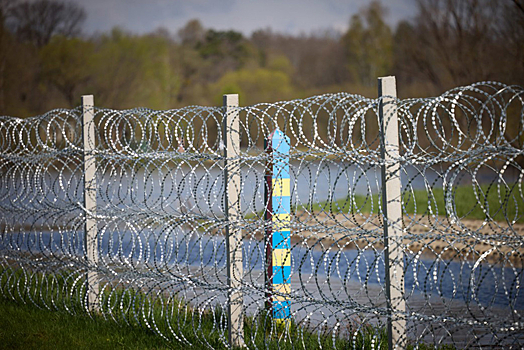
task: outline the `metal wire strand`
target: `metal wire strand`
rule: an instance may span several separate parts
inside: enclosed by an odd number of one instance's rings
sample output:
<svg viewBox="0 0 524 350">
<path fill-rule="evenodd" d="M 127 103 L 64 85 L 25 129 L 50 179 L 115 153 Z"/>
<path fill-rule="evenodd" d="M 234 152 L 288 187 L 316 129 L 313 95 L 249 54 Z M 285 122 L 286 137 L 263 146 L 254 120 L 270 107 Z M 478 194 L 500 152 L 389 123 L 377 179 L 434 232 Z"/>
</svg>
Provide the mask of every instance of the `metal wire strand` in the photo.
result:
<svg viewBox="0 0 524 350">
<path fill-rule="evenodd" d="M 387 343 L 385 329 L 389 318 L 405 319 L 404 345 L 521 348 L 524 344 L 524 196 L 523 192 L 524 88 L 492 82 L 483 82 L 451 90 L 435 98 L 394 100 L 399 125 L 400 155 L 392 159 L 381 155 L 379 104 L 383 101 L 345 93 L 327 94 L 297 100 L 238 107 L 240 143 L 237 156 L 227 160 L 238 165 L 225 176 L 224 134 L 231 127 L 223 123 L 224 109 L 196 106 L 160 112 L 143 108 L 120 110 L 92 107 L 94 139 L 84 140 L 83 108 L 54 110 L 40 116 L 25 119 L 0 117 L 0 293 L 6 298 L 72 314 L 97 312 L 116 322 L 145 326 L 168 340 L 210 348 L 229 346 L 227 313 L 229 300 L 226 230 L 239 229 L 242 233 L 242 273 L 236 275 L 243 298 L 244 340 L 248 348 L 284 347 L 303 348 L 377 348 Z M 267 284 L 268 242 L 279 228 L 268 217 L 266 173 L 277 156 L 264 149 L 264 141 L 278 128 L 289 140 L 290 248 L 281 265 L 290 261 L 289 290 L 277 290 Z M 387 307 L 381 166 L 400 165 L 402 220 L 391 224 L 401 230 L 400 238 L 390 239 L 387 246 L 400 248 L 404 310 Z M 235 174 L 240 178 L 238 201 L 241 214 L 233 218 L 226 216 L 225 190 Z M 283 300 L 290 313 L 283 327 L 271 314 L 268 300 Z M 97 259 L 87 259 L 86 221 L 95 222 Z M 86 188 L 94 188 L 96 209 L 85 205 Z M 94 178 L 86 179 L 84 166 L 90 158 L 94 163 Z M 89 299 L 89 285 L 96 285 L 96 300 Z M 94 146 L 86 150 L 84 141 Z"/>
</svg>

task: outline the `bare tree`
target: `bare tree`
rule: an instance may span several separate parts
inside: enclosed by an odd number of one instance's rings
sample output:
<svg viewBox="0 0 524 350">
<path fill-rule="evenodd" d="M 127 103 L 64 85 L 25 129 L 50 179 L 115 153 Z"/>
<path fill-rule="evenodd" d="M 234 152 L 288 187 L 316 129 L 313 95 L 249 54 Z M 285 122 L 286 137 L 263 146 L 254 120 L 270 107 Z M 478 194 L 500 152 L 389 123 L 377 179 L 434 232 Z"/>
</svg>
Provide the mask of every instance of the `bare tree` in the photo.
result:
<svg viewBox="0 0 524 350">
<path fill-rule="evenodd" d="M 523 13 L 524 13 L 524 3 L 522 3 L 522 1 L 517 0 L 513 0 L 513 1 L 519 10 Z"/>
<path fill-rule="evenodd" d="M 506 50 L 505 55 L 506 59 L 510 60 L 512 64 L 508 65 L 506 69 L 510 70 L 514 81 L 507 81 L 511 83 L 521 83 L 524 79 L 524 0 L 514 0 L 514 6 L 512 6 L 508 3 L 505 7 L 504 20 L 501 27 L 501 36 L 506 44 Z"/>
<path fill-rule="evenodd" d="M 497 0 L 417 0 L 419 11 L 411 30 L 404 24 L 399 29 L 411 36 L 403 45 L 415 69 L 419 71 L 422 79 L 430 80 L 439 90 L 483 80 L 495 79 L 500 76 L 500 69 L 504 66 L 506 39 L 501 32 L 505 20 L 505 4 Z M 396 39 L 408 39 L 405 37 Z"/>
<path fill-rule="evenodd" d="M 38 0 L 33 2 L 25 1 L 16 3 L 7 14 L 6 22 L 8 29 L 17 36 L 19 40 L 28 41 L 39 47 L 46 45 L 54 35 L 62 35 L 66 37 L 71 37 L 79 35 L 81 26 L 86 17 L 85 11 L 80 7 L 74 3 L 55 0 Z"/>
<path fill-rule="evenodd" d="M 351 18 L 349 29 L 342 38 L 342 42 L 346 51 L 347 57 L 347 67 L 350 72 L 353 81 L 361 84 L 365 86 L 375 86 L 377 76 L 383 76 L 391 73 L 391 65 L 393 50 L 393 39 L 390 27 L 386 23 L 385 18 L 387 14 L 387 9 L 378 1 L 372 1 L 369 5 Z"/>
<path fill-rule="evenodd" d="M 344 49 L 340 43 L 340 38 L 330 32 L 317 32 L 309 35 L 293 36 L 275 33 L 269 29 L 256 31 L 252 34 L 251 41 L 259 51 L 260 63 L 264 68 L 271 61 L 271 57 L 277 57 L 281 55 L 286 56 L 293 68 L 291 74 L 294 85 L 302 89 L 315 89 L 328 87 L 346 82 L 348 78 L 345 62 Z"/>
<path fill-rule="evenodd" d="M 204 41 L 206 35 L 206 31 L 198 19 L 192 19 L 182 28 L 177 33 L 179 38 L 184 45 L 188 45 L 193 47 L 200 43 Z"/>
<path fill-rule="evenodd" d="M 0 114 L 3 114 L 5 110 L 5 91 L 4 93 L 5 78 L 6 64 L 9 41 L 9 37 L 5 24 L 7 15 L 10 11 L 13 5 L 14 0 L 0 0 Z"/>
</svg>

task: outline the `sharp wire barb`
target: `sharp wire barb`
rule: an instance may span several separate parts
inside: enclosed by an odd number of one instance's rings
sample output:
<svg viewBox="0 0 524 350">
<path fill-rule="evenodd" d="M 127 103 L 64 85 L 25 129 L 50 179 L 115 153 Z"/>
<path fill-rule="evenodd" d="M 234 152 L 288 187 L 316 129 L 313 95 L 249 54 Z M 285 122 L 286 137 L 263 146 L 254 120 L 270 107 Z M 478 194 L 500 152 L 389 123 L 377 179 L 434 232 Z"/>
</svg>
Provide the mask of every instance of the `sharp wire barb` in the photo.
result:
<svg viewBox="0 0 524 350">
<path fill-rule="evenodd" d="M 347 93 L 326 94 L 302 99 L 234 108 L 239 118 L 237 127 L 223 123 L 224 108 L 195 106 L 163 111 L 144 109 L 114 110 L 90 106 L 91 120 L 86 122 L 84 109 L 57 109 L 33 118 L 0 117 L 0 294 L 5 298 L 52 310 L 103 315 L 107 320 L 146 327 L 167 340 L 205 348 L 230 347 L 228 309 L 239 313 L 246 348 L 387 348 L 388 319 L 402 319 L 400 335 L 396 347 L 473 348 L 491 347 L 521 349 L 524 345 L 524 88 L 492 82 L 482 82 L 453 89 L 435 98 L 388 99 L 398 119 L 399 147 L 389 154 L 387 142 L 381 149 L 379 106 L 387 96 L 373 99 Z M 400 182 L 401 213 L 397 220 L 384 219 L 382 168 L 397 166 Z M 289 155 L 265 149 L 264 142 L 277 128 L 289 141 Z M 289 181 L 277 182 L 269 167 L 285 158 L 286 165 L 271 168 L 289 170 Z M 385 259 L 384 224 L 399 234 L 387 239 L 389 251 L 396 250 L 396 256 Z M 386 270 L 400 283 L 386 291 Z M 226 232 L 239 232 L 241 240 L 226 241 Z M 289 237 L 279 236 L 284 226 L 289 228 Z M 237 198 L 225 197 L 225 192 L 238 193 Z M 392 116 L 384 113 L 384 128 Z M 227 253 L 228 246 L 242 251 Z M 228 260 L 237 267 L 228 270 Z"/>
</svg>

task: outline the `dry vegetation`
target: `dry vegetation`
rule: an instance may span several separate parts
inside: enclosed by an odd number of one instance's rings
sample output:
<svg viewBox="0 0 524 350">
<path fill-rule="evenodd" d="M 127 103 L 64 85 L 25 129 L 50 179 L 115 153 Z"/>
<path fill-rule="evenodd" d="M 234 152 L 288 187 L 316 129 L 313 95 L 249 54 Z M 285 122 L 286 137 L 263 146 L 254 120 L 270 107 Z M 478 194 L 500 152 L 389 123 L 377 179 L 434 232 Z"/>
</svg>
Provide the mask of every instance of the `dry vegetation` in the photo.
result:
<svg viewBox="0 0 524 350">
<path fill-rule="evenodd" d="M 298 36 L 283 35 L 269 29 L 256 31 L 249 38 L 236 31 L 219 31 L 206 27 L 197 20 L 191 20 L 174 34 L 162 28 L 146 35 L 136 35 L 115 27 L 111 32 L 90 36 L 82 35 L 81 28 L 86 16 L 85 11 L 77 5 L 60 0 L 0 0 L 0 115 L 27 116 L 43 113 L 53 108 L 77 106 L 81 94 L 94 93 L 97 105 L 112 108 L 145 106 L 155 109 L 167 109 L 190 105 L 219 105 L 222 93 L 240 93 L 242 105 L 301 97 L 324 92 L 347 91 L 375 97 L 376 76 L 397 75 L 400 97 L 413 97 L 434 95 L 457 86 L 485 80 L 495 80 L 508 84 L 521 83 L 524 79 L 524 1 L 518 0 L 412 0 L 418 11 L 414 18 L 401 22 L 394 28 L 387 24 L 387 5 L 374 1 L 349 20 L 349 29 L 344 33 L 327 31 Z"/>
</svg>

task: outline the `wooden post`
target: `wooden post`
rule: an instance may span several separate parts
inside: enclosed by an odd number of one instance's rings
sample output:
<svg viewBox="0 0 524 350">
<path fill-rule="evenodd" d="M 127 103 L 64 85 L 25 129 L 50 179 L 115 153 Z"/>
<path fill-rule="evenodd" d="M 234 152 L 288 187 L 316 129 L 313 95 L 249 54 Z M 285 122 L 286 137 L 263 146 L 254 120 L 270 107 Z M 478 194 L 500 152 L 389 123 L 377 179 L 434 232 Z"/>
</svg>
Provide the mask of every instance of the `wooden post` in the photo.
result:
<svg viewBox="0 0 524 350">
<path fill-rule="evenodd" d="M 290 232 L 290 217 L 291 213 L 289 160 L 290 144 L 289 138 L 277 128 L 268 138 L 265 143 L 267 152 L 270 160 L 266 174 L 266 212 L 265 219 L 272 224 L 266 227 L 266 273 L 267 305 L 272 307 L 272 318 L 277 324 L 290 325 L 290 307 L 289 300 L 291 267 Z"/>
<path fill-rule="evenodd" d="M 225 208 L 226 222 L 227 275 L 228 287 L 228 339 L 231 346 L 241 347 L 245 346 L 243 330 L 243 296 L 241 286 L 243 277 L 242 232 L 238 227 L 241 215 L 240 200 L 240 162 L 239 158 L 240 152 L 240 131 L 239 100 L 237 94 L 223 95 L 224 116 L 223 120 L 224 168 L 225 197 L 224 204 Z"/>
<path fill-rule="evenodd" d="M 381 155 L 384 162 L 382 169 L 382 201 L 384 222 L 385 272 L 387 306 L 389 314 L 387 328 L 389 349 L 397 348 L 401 349 L 406 347 L 406 323 L 405 316 L 406 308 L 404 296 L 404 269 L 402 231 L 401 185 L 400 174 L 399 147 L 399 135 L 396 100 L 396 87 L 395 76 L 378 78 L 378 94 L 380 99 L 379 110 L 379 117 L 381 141 Z"/>
<path fill-rule="evenodd" d="M 88 267 L 87 278 L 87 299 L 86 306 L 88 311 L 98 311 L 97 297 L 99 292 L 99 287 L 98 276 L 96 269 L 99 260 L 97 238 L 97 223 L 94 217 L 96 214 L 96 194 L 97 190 L 96 175 L 96 160 L 92 152 L 96 149 L 95 140 L 94 109 L 94 100 L 93 95 L 82 95 L 83 129 L 84 167 L 84 206 L 86 211 L 85 216 L 85 233 L 84 242 Z"/>
<path fill-rule="evenodd" d="M 273 231 L 272 224 L 273 210 L 272 205 L 273 183 L 272 179 L 273 169 L 273 163 L 272 156 L 273 152 L 272 147 L 272 143 L 269 136 L 264 139 L 264 148 L 267 158 L 265 166 L 265 181 L 264 196 L 265 210 L 264 214 L 265 226 L 265 236 L 264 243 L 266 255 L 265 260 L 265 287 L 266 291 L 265 296 L 265 308 L 268 312 L 269 315 L 272 315 L 272 304 L 273 300 L 272 291 L 272 281 L 273 271 L 272 254 L 273 248 L 272 237 Z"/>
</svg>

